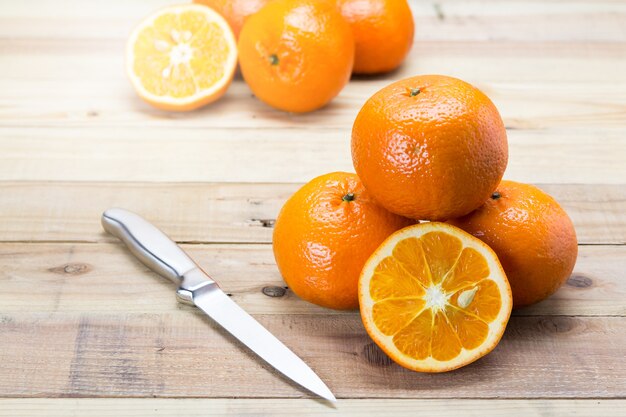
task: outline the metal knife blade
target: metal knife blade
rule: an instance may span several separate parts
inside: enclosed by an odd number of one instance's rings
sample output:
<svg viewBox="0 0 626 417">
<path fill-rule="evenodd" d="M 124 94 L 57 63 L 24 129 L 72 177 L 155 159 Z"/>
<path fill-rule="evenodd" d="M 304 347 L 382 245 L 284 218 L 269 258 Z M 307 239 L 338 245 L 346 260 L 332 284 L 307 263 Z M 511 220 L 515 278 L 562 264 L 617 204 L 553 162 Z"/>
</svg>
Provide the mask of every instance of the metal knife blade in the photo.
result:
<svg viewBox="0 0 626 417">
<path fill-rule="evenodd" d="M 259 356 L 284 375 L 317 395 L 330 401 L 336 401 L 335 397 L 318 376 L 296 355 L 259 323 L 228 297 L 210 277 L 175 243 L 157 228 L 138 215 L 123 209 L 113 208 L 105 211 L 102 216 L 102 224 L 104 229 L 124 242 L 132 253 L 147 266 L 155 272 L 179 284 L 177 294 L 179 301 L 196 306 Z"/>
<path fill-rule="evenodd" d="M 289 378 L 321 397 L 331 401 L 337 401 L 329 389 L 314 372 L 304 362 L 273 335 L 233 301 L 221 290 L 203 292 L 194 299 L 195 305 L 273 367 Z"/>
</svg>

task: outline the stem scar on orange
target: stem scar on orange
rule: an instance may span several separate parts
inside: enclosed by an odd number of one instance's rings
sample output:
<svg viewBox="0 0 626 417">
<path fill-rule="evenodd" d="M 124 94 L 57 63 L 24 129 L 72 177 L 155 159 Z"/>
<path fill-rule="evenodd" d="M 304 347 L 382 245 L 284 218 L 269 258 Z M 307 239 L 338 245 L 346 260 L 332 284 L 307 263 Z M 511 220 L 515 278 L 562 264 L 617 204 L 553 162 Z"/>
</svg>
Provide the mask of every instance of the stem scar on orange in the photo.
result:
<svg viewBox="0 0 626 417">
<path fill-rule="evenodd" d="M 414 223 L 414 221 L 392 214 L 376 204 L 355 174 L 336 172 L 315 178 L 305 185 L 289 198 L 278 215 L 273 236 L 273 251 L 279 270 L 290 289 L 302 299 L 324 307 L 336 309 L 354 309 L 358 307 L 357 287 L 359 274 L 366 260 L 384 239 L 397 230 Z"/>
</svg>

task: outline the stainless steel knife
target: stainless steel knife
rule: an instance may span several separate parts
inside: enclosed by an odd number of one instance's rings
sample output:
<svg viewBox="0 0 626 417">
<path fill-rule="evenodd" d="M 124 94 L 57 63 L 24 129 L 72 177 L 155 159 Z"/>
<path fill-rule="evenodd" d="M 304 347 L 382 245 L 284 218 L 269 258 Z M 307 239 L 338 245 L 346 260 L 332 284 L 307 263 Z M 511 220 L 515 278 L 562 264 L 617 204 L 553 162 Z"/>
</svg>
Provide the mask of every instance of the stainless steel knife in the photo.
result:
<svg viewBox="0 0 626 417">
<path fill-rule="evenodd" d="M 336 401 L 335 397 L 319 377 L 297 356 L 281 342 L 226 295 L 212 279 L 175 243 L 156 227 L 135 213 L 119 208 L 112 208 L 105 211 L 102 216 L 102 225 L 106 231 L 122 240 L 134 255 L 153 271 L 175 282 L 179 286 L 176 292 L 178 300 L 186 304 L 195 305 L 264 360 L 287 377 L 321 397 L 331 401 Z"/>
</svg>

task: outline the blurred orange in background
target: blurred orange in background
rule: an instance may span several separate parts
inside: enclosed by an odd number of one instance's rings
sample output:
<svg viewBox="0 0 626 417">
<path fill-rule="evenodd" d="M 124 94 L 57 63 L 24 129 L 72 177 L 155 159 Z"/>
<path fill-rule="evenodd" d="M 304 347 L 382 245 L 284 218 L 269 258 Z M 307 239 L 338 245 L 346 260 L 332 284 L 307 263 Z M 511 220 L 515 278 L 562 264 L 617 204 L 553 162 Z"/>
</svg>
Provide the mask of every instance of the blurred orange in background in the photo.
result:
<svg viewBox="0 0 626 417">
<path fill-rule="evenodd" d="M 238 37 L 245 20 L 249 16 L 260 10 L 269 0 L 194 0 L 194 3 L 201 4 L 212 8 L 223 16 L 227 20 L 233 31 L 236 37 Z"/>
<path fill-rule="evenodd" d="M 354 73 L 363 74 L 373 74 L 387 72 L 395 69 L 403 62 L 411 48 L 414 36 L 414 24 L 412 12 L 406 0 L 338 0 L 342 15 L 351 25 L 354 34 L 356 50 L 355 54 Z"/>
</svg>

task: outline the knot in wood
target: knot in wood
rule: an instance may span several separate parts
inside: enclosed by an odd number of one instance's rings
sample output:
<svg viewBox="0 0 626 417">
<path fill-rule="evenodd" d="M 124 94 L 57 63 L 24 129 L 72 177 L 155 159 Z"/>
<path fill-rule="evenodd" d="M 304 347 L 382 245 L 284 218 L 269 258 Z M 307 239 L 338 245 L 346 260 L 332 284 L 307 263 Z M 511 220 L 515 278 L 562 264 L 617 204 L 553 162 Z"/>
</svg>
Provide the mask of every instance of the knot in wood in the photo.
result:
<svg viewBox="0 0 626 417">
<path fill-rule="evenodd" d="M 380 366 L 384 367 L 392 365 L 392 360 L 374 343 L 370 343 L 364 346 L 362 354 L 367 361 L 371 364 L 376 366 Z"/>
<path fill-rule="evenodd" d="M 593 283 L 592 279 L 586 276 L 582 275 L 573 275 L 567 280 L 566 284 L 573 287 L 580 288 L 585 288 L 590 287 Z"/>
<path fill-rule="evenodd" d="M 58 267 L 50 268 L 49 271 L 54 273 L 61 274 L 78 275 L 86 273 L 91 270 L 91 266 L 87 264 L 81 263 L 67 263 L 69 264 L 62 265 Z"/>
<path fill-rule="evenodd" d="M 286 289 L 278 286 L 267 286 L 262 289 L 263 294 L 270 297 L 281 297 L 285 295 L 286 291 Z"/>
<path fill-rule="evenodd" d="M 268 228 L 273 228 L 275 223 L 275 219 L 251 219 L 251 222 L 255 225 L 260 225 L 261 227 Z"/>
<path fill-rule="evenodd" d="M 540 321 L 540 326 L 550 332 L 557 333 L 567 333 L 573 330 L 576 326 L 576 322 L 572 318 L 566 317 L 561 317 L 555 316 L 553 317 L 547 317 Z"/>
</svg>

